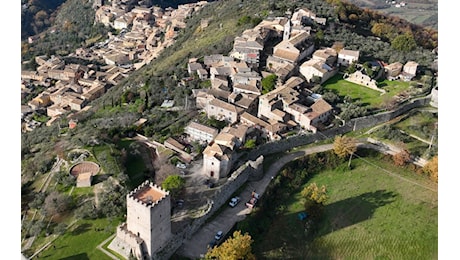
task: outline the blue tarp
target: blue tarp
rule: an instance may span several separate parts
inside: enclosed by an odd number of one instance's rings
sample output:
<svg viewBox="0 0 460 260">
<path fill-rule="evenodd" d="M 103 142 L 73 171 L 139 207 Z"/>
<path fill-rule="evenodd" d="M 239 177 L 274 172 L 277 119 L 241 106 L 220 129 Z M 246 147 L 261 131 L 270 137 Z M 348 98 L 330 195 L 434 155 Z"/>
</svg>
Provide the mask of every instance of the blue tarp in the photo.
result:
<svg viewBox="0 0 460 260">
<path fill-rule="evenodd" d="M 307 218 L 308 214 L 305 212 L 302 212 L 298 213 L 298 218 L 301 220 L 303 220 Z"/>
</svg>

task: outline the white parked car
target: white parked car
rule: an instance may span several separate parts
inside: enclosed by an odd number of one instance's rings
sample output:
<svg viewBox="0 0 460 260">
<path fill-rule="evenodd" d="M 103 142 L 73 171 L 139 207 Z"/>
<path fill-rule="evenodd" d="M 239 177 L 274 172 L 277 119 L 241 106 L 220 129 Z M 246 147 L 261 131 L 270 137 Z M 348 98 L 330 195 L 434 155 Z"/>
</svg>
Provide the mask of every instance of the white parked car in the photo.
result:
<svg viewBox="0 0 460 260">
<path fill-rule="evenodd" d="M 223 231 L 218 231 L 215 236 L 216 237 L 214 237 L 216 241 L 220 240 L 221 239 L 223 235 Z"/>
<path fill-rule="evenodd" d="M 234 207 L 240 202 L 240 198 L 237 196 L 235 197 L 234 197 L 230 200 L 229 205 L 229 206 Z"/>
<path fill-rule="evenodd" d="M 186 169 L 186 164 L 182 163 L 178 163 L 177 162 L 176 167 L 182 169 Z"/>
</svg>

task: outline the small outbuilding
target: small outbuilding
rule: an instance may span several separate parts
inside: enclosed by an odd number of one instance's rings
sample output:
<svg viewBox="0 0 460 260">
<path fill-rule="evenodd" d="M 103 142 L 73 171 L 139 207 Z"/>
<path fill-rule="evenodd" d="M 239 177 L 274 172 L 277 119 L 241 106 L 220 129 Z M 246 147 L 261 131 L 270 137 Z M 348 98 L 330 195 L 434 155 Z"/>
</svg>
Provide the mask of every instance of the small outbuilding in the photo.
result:
<svg viewBox="0 0 460 260">
<path fill-rule="evenodd" d="M 76 182 L 76 186 L 79 187 L 89 187 L 91 186 L 92 178 L 93 176 L 91 172 L 86 172 L 78 174 Z"/>
</svg>

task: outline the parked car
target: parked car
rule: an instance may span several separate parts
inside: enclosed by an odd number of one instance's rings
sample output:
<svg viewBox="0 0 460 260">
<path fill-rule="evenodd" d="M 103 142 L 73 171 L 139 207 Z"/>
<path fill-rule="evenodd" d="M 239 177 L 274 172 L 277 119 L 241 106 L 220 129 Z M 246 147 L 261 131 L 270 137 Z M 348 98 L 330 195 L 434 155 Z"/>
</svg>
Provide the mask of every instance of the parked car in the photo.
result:
<svg viewBox="0 0 460 260">
<path fill-rule="evenodd" d="M 208 247 L 208 248 L 212 248 L 216 246 L 217 244 L 216 240 L 213 239 L 213 240 L 209 242 Z"/>
<path fill-rule="evenodd" d="M 221 239 L 223 235 L 223 231 L 218 231 L 215 236 L 216 237 L 214 237 L 216 241 L 220 240 Z"/>
<path fill-rule="evenodd" d="M 229 203 L 229 206 L 234 207 L 240 202 L 240 197 L 237 196 L 232 198 L 231 199 Z"/>
<path fill-rule="evenodd" d="M 182 163 L 181 164 L 180 162 L 176 164 L 176 167 L 182 169 L 186 169 L 186 164 Z"/>
</svg>

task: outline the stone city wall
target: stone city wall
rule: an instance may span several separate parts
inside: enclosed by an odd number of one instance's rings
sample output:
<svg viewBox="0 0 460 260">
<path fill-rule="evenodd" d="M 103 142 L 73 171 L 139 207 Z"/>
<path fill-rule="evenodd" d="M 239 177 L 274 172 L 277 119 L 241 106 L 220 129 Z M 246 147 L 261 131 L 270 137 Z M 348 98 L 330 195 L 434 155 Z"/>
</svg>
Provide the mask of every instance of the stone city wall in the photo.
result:
<svg viewBox="0 0 460 260">
<path fill-rule="evenodd" d="M 292 136 L 288 138 L 277 141 L 267 143 L 256 148 L 249 153 L 248 159 L 253 160 L 261 155 L 266 155 L 285 151 L 300 146 L 331 138 L 337 135 L 341 135 L 353 131 L 359 130 L 377 125 L 391 120 L 415 108 L 428 105 L 430 101 L 430 97 L 426 97 L 418 99 L 406 103 L 394 111 L 384 112 L 377 114 L 353 119 L 349 121 L 342 127 L 329 129 L 328 130 L 311 134 Z"/>
<path fill-rule="evenodd" d="M 195 232 L 199 230 L 204 223 L 223 205 L 227 203 L 230 198 L 248 179 L 253 174 L 259 174 L 262 170 L 262 165 L 263 157 L 255 162 L 247 162 L 234 171 L 228 179 L 225 184 L 217 188 L 218 190 L 213 194 L 212 200 L 208 201 L 209 206 L 206 212 L 200 217 L 195 219 L 181 231 L 175 234 L 163 248 L 153 256 L 153 259 L 169 259 L 177 250 L 182 244 L 185 239 L 190 239 Z M 255 165 L 257 169 L 253 168 Z"/>
</svg>

